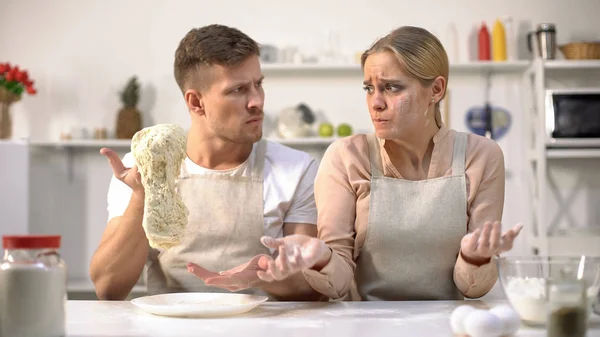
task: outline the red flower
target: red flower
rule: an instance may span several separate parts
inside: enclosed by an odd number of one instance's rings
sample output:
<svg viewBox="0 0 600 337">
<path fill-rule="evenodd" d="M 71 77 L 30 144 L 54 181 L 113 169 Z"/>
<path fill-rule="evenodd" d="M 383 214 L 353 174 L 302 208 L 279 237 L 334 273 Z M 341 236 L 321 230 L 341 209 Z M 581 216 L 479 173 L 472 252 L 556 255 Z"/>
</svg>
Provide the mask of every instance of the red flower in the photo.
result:
<svg viewBox="0 0 600 337">
<path fill-rule="evenodd" d="M 4 74 L 6 72 L 10 71 L 11 68 L 9 63 L 0 63 L 0 74 Z"/>
<path fill-rule="evenodd" d="M 36 94 L 38 92 L 31 86 L 27 86 L 26 89 L 27 92 L 32 95 Z"/>
<path fill-rule="evenodd" d="M 13 81 L 14 79 L 14 73 L 11 71 L 7 72 L 6 72 L 4 76 L 5 76 L 6 81 Z"/>
<path fill-rule="evenodd" d="M 24 82 L 28 80 L 28 74 L 26 70 L 23 71 L 19 72 L 16 73 L 15 77 L 16 81 L 18 81 L 24 84 L 26 83 Z"/>
</svg>

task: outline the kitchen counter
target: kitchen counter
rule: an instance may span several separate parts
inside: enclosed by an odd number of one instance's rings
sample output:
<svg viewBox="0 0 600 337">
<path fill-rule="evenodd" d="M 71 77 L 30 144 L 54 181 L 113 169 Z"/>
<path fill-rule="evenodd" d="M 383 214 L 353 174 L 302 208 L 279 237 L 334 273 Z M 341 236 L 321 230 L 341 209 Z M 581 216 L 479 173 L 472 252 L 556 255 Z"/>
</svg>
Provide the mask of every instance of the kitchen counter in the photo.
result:
<svg viewBox="0 0 600 337">
<path fill-rule="evenodd" d="M 399 337 L 404 336 L 452 336 L 449 319 L 452 310 L 465 301 L 401 302 L 307 302 L 300 303 L 287 302 L 268 302 L 248 313 L 241 315 L 215 319 L 170 318 L 152 315 L 143 311 L 127 301 L 116 302 L 100 301 L 69 301 L 67 308 L 67 334 L 72 337 L 145 336 L 203 336 L 270 337 L 275 336 L 298 337 L 326 336 L 330 337 L 353 336 L 365 337 L 370 336 L 384 337 L 389 336 Z M 530 328 L 523 326 L 514 336 L 546 336 L 546 330 L 539 328 Z M 600 337 L 600 325 L 593 322 L 586 337 Z M 496 305 L 504 302 L 468 301 L 473 305 L 483 307 Z"/>
</svg>

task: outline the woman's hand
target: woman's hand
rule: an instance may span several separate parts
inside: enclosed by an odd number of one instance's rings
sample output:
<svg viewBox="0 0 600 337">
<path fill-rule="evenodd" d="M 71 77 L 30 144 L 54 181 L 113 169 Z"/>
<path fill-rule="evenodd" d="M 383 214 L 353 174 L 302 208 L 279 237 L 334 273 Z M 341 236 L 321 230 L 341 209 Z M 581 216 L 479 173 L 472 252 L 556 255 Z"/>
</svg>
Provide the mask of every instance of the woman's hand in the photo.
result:
<svg viewBox="0 0 600 337">
<path fill-rule="evenodd" d="M 296 234 L 277 239 L 269 237 L 261 237 L 261 243 L 266 247 L 278 250 L 278 256 L 274 258 L 265 254 L 255 256 L 248 262 L 226 271 L 217 272 L 208 270 L 193 263 L 187 263 L 188 271 L 204 281 L 206 285 L 227 289 L 231 291 L 237 291 L 255 287 L 259 287 L 265 283 L 269 283 L 277 281 L 282 281 L 303 270 L 313 268 L 320 268 L 328 263 L 331 256 L 331 250 L 323 241 L 307 235 Z"/>
<path fill-rule="evenodd" d="M 475 231 L 464 236 L 461 242 L 461 253 L 466 262 L 477 265 L 481 265 L 487 263 L 494 256 L 510 250 L 513 246 L 514 241 L 522 229 L 522 225 L 518 224 L 501 235 L 501 226 L 500 222 L 486 222 L 481 229 L 477 228 Z"/>
<path fill-rule="evenodd" d="M 278 255 L 275 259 L 263 260 L 265 264 L 260 266 L 263 271 L 257 271 L 258 278 L 266 282 L 281 281 L 294 274 L 314 267 L 318 264 L 326 264 L 329 260 L 331 251 L 327 245 L 321 240 L 307 235 L 296 234 L 277 239 L 269 237 L 262 237 L 261 241 L 266 247 L 278 250 Z"/>
</svg>

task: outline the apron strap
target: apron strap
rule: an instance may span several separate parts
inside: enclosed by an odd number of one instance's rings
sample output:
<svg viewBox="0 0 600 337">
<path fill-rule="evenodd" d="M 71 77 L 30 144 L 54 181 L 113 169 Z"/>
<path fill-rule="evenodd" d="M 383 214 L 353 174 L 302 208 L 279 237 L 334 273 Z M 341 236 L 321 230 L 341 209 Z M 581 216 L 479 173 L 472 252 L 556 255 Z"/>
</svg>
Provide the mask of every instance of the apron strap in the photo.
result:
<svg viewBox="0 0 600 337">
<path fill-rule="evenodd" d="M 457 132 L 454 142 L 453 149 L 452 174 L 455 176 L 460 175 L 464 175 L 465 173 L 466 150 L 467 142 L 467 133 L 461 132 Z"/>
<path fill-rule="evenodd" d="M 379 141 L 375 134 L 367 134 L 366 136 L 367 138 L 369 153 L 371 172 L 371 177 L 379 177 L 383 176 L 382 166 L 382 162 L 380 150 L 380 146 Z"/>
<path fill-rule="evenodd" d="M 267 143 L 266 139 L 261 139 L 256 145 L 256 149 L 254 167 L 252 173 L 252 177 L 263 179 L 263 174 L 265 159 Z"/>
</svg>

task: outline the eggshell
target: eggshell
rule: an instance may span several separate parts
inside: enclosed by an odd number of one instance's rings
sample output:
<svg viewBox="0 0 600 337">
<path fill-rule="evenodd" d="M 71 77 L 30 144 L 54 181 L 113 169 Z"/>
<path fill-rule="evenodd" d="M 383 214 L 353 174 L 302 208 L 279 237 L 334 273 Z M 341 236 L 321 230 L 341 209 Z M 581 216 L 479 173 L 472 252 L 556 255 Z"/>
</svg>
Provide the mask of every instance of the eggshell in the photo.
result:
<svg viewBox="0 0 600 337">
<path fill-rule="evenodd" d="M 455 334 L 466 334 L 464 327 L 464 321 L 468 314 L 477 309 L 469 305 L 462 305 L 454 309 L 450 317 L 450 324 L 452 329 Z"/>
<path fill-rule="evenodd" d="M 469 313 L 464 322 L 464 326 L 466 333 L 471 337 L 500 337 L 502 334 L 502 328 L 503 328 L 501 320 L 495 315 L 486 310 L 476 310 L 470 313 Z"/>
<path fill-rule="evenodd" d="M 517 332 L 520 327 L 521 322 L 520 318 L 518 314 L 511 306 L 507 305 L 500 305 L 490 309 L 490 312 L 496 316 L 500 319 L 503 327 L 502 332 L 502 336 L 508 336 L 512 335 Z"/>
</svg>

